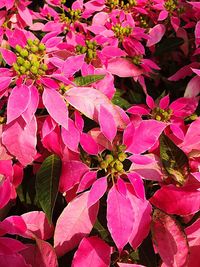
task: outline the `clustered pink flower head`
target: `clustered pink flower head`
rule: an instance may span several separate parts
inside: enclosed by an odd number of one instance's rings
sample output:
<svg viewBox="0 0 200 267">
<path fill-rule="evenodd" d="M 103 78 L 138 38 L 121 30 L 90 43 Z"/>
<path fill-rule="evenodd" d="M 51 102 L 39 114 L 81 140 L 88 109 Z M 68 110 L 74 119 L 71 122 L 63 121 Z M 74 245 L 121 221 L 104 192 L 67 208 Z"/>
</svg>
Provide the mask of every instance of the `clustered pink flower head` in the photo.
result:
<svg viewBox="0 0 200 267">
<path fill-rule="evenodd" d="M 1 0 L 0 5 L 0 262 L 1 267 L 54 267 L 61 266 L 83 267 L 87 266 L 104 267 L 142 267 L 146 266 L 167 267 L 200 267 L 200 222 L 199 218 L 200 204 L 200 108 L 199 104 L 200 84 L 200 5 L 198 1 L 171 0 L 101 0 L 77 1 L 53 0 L 35 1 Z"/>
</svg>

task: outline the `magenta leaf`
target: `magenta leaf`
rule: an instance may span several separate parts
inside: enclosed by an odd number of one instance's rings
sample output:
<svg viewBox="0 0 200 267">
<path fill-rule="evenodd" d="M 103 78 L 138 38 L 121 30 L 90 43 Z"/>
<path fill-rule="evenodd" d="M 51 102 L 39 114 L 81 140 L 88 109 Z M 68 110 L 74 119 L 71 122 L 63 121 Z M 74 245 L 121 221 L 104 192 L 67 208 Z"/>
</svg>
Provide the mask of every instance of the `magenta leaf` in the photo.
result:
<svg viewBox="0 0 200 267">
<path fill-rule="evenodd" d="M 177 188 L 177 187 L 173 185 L 168 185 L 170 186 L 164 186 L 156 192 L 152 198 L 151 197 L 150 202 L 158 208 L 169 214 L 184 215 L 188 215 L 193 214 L 200 210 L 200 191 L 195 189 L 183 187 L 184 188 Z"/>
<path fill-rule="evenodd" d="M 168 266 L 175 267 L 180 266 L 178 267 L 183 267 L 187 266 L 189 251 L 186 237 L 183 231 L 174 218 L 157 209 L 156 208 L 153 215 L 152 228 L 152 232 L 154 244 L 156 248 L 164 263 Z"/>
<path fill-rule="evenodd" d="M 107 216 L 108 228 L 115 243 L 120 251 L 122 250 L 124 246 L 128 243 L 130 237 L 133 229 L 133 225 L 134 219 L 132 206 L 130 200 L 128 199 L 120 193 L 118 191 L 116 186 L 114 185 L 110 190 L 108 194 L 107 203 Z"/>
<path fill-rule="evenodd" d="M 74 258 L 72 263 L 72 267 L 89 266 L 102 267 L 106 267 L 110 266 L 111 247 L 104 242 L 104 241 L 99 238 L 95 236 L 91 237 L 85 238 L 83 238 L 76 253 L 75 252 Z"/>
<path fill-rule="evenodd" d="M 88 200 L 88 208 L 95 204 L 104 194 L 106 192 L 107 186 L 107 177 L 104 177 L 97 179 L 93 184 L 91 189 L 89 193 Z"/>
</svg>

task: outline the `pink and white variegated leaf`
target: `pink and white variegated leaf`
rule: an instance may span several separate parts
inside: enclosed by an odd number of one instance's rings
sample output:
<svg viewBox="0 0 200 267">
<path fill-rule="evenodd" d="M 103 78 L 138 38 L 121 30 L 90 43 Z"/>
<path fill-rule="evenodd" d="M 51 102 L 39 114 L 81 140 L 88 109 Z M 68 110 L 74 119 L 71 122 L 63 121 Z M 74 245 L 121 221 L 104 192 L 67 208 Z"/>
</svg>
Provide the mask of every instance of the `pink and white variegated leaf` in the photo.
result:
<svg viewBox="0 0 200 267">
<path fill-rule="evenodd" d="M 116 135 L 117 131 L 117 127 L 114 119 L 111 113 L 102 105 L 103 106 L 100 106 L 99 118 L 98 118 L 100 126 L 100 128 L 105 137 L 106 137 L 111 143 Z"/>
<path fill-rule="evenodd" d="M 110 266 L 111 247 L 102 240 L 95 236 L 91 236 L 93 237 L 83 238 L 83 239 L 80 244 L 77 251 L 74 256 L 73 262 L 72 263 L 72 267 L 89 266 L 102 267 L 106 267 Z"/>
<path fill-rule="evenodd" d="M 26 237 L 30 238 L 34 235 L 38 238 L 44 240 L 46 240 L 52 237 L 54 228 L 53 229 L 53 225 L 50 225 L 44 212 L 42 211 L 33 211 L 31 212 L 25 213 L 21 215 L 21 217 L 25 223 L 27 228 L 27 231 L 25 235 Z"/>
<path fill-rule="evenodd" d="M 122 252 L 123 247 L 127 244 L 131 235 L 133 228 L 134 217 L 133 212 L 132 206 L 130 200 L 123 195 L 119 192 L 118 191 L 116 186 L 114 185 L 110 190 L 108 194 L 107 203 L 107 216 L 108 228 L 115 243 L 120 252 L 121 250 Z M 129 216 L 126 215 L 129 214 Z"/>
<path fill-rule="evenodd" d="M 42 96 L 43 102 L 46 108 L 50 115 L 56 122 L 62 126 L 67 130 L 68 128 L 68 111 L 67 106 L 64 100 L 60 94 L 55 90 L 53 89 L 45 88 Z"/>
<path fill-rule="evenodd" d="M 51 245 L 51 244 L 43 240 L 36 238 L 36 244 L 34 245 L 29 244 L 25 250 L 20 251 L 20 254 L 23 255 L 24 258 L 29 265 L 30 266 L 35 267 L 33 266 L 48 267 L 58 267 L 57 257 L 54 249 Z"/>
<path fill-rule="evenodd" d="M 57 221 L 54 238 L 54 245 L 56 252 L 57 256 L 63 255 L 77 246 L 83 237 L 87 236 L 91 231 L 96 219 L 98 211 L 98 203 L 97 203 L 88 209 L 87 205 L 89 192 L 85 192 L 77 197 L 71 201 L 63 211 Z"/>
<path fill-rule="evenodd" d="M 17 58 L 17 56 L 11 51 L 7 49 L 1 48 L 0 47 L 0 51 L 4 60 L 5 60 L 8 65 L 12 66 L 12 64 L 16 62 Z"/>
<path fill-rule="evenodd" d="M 37 138 L 36 140 L 37 125 L 35 117 L 34 116 L 29 124 L 25 124 L 24 120 L 21 117 L 7 125 L 2 135 L 2 142 L 6 147 L 10 153 L 16 157 L 23 166 L 25 166 L 33 161 L 34 158 L 37 152 L 36 150 L 36 146 Z"/>
<path fill-rule="evenodd" d="M 178 267 L 183 267 L 187 266 L 189 251 L 187 241 L 185 234 L 174 218 L 157 209 L 156 208 L 153 215 L 152 228 L 152 232 L 154 244 L 158 252 L 164 263 L 168 266 L 175 267 L 180 266 Z"/>
<path fill-rule="evenodd" d="M 67 130 L 64 128 L 62 128 L 61 133 L 64 144 L 70 149 L 75 152 L 78 152 L 78 147 L 80 139 L 80 135 L 79 131 L 76 127 L 73 121 L 74 120 L 69 119 L 68 122 L 68 130 Z"/>
<path fill-rule="evenodd" d="M 31 99 L 31 92 L 28 86 L 24 85 L 20 85 L 22 86 L 17 86 L 13 89 L 12 90 L 10 96 L 8 100 L 7 113 L 7 124 L 8 124 L 19 117 L 27 108 Z"/>
<path fill-rule="evenodd" d="M 79 111 L 91 119 L 98 121 L 98 116 L 100 111 L 100 107 L 103 106 L 112 116 L 116 124 L 116 126 L 123 129 L 126 125 L 126 123 L 124 119 L 119 111 L 118 107 L 112 104 L 110 100 L 100 91 L 90 87 L 73 87 L 67 91 L 65 97 L 68 102 Z"/>
<path fill-rule="evenodd" d="M 160 41 L 165 33 L 166 28 L 165 27 L 163 24 L 157 24 L 157 25 L 150 29 L 148 36 L 149 39 L 147 41 L 147 47 L 149 47 L 153 45 L 154 45 Z"/>
</svg>

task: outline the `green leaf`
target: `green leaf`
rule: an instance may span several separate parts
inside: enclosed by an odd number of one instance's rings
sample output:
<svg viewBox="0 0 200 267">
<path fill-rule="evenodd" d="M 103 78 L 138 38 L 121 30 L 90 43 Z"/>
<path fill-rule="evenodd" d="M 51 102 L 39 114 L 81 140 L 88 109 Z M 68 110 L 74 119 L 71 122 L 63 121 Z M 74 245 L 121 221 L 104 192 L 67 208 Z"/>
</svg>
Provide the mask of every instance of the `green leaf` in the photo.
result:
<svg viewBox="0 0 200 267">
<path fill-rule="evenodd" d="M 99 221 L 98 218 L 95 223 L 94 228 L 99 234 L 103 240 L 107 240 L 108 236 L 109 238 L 109 233 L 102 225 Z"/>
<path fill-rule="evenodd" d="M 131 106 L 129 102 L 120 95 L 124 94 L 119 90 L 117 90 L 113 98 L 112 99 L 112 103 L 124 109 L 127 109 Z"/>
<path fill-rule="evenodd" d="M 182 38 L 174 37 L 170 37 L 166 39 L 159 43 L 156 48 L 155 56 L 159 56 L 166 52 L 168 52 L 174 50 L 185 42 L 184 41 Z"/>
<path fill-rule="evenodd" d="M 106 76 L 104 75 L 89 75 L 85 76 L 81 76 L 74 79 L 74 83 L 78 86 L 86 86 L 98 81 L 103 79 Z"/>
<path fill-rule="evenodd" d="M 184 152 L 169 138 L 165 135 L 163 133 L 160 137 L 160 155 L 163 166 L 167 173 L 170 177 L 171 178 L 180 185 L 184 185 L 184 182 L 185 184 L 188 173 L 189 167 L 189 163 L 188 158 Z"/>
<path fill-rule="evenodd" d="M 40 168 L 36 176 L 36 192 L 37 198 L 39 202 L 49 221 L 50 223 L 52 220 L 52 216 L 58 192 L 59 181 L 61 170 L 61 161 L 59 157 L 53 154 L 45 159 Z"/>
</svg>

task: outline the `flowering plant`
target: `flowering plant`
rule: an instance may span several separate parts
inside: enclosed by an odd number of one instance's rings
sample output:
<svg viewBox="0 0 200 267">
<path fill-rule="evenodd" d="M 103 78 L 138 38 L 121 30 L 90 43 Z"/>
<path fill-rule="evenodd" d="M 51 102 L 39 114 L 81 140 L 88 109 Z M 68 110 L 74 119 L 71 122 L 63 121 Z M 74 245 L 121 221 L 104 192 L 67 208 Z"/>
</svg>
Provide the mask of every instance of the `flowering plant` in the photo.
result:
<svg viewBox="0 0 200 267">
<path fill-rule="evenodd" d="M 78 0 L 74 1 L 56 0 L 30 1 L 1 0 L 0 5 L 0 223 L 0 261 L 2 267 L 10 267 L 14 264 L 18 267 L 54 267 L 61 266 L 83 267 L 87 266 L 104 267 L 152 267 L 200 267 L 199 251 L 200 247 L 200 117 L 199 95 L 200 91 L 200 5 L 198 1 L 171 0 Z"/>
</svg>

